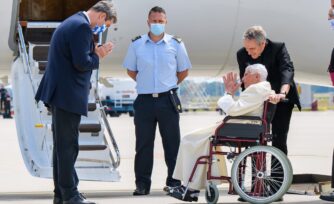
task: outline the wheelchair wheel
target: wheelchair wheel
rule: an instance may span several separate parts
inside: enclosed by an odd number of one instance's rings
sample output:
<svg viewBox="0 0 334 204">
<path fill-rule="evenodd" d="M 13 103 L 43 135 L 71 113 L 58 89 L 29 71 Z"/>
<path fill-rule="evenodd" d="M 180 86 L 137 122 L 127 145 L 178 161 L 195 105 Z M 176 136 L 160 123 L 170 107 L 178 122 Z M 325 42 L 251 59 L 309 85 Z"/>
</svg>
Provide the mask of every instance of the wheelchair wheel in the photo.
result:
<svg viewBox="0 0 334 204">
<path fill-rule="evenodd" d="M 215 184 L 211 183 L 209 183 L 206 189 L 205 196 L 206 202 L 209 204 L 216 204 L 218 200 L 219 196 L 219 192 L 218 189 Z"/>
<path fill-rule="evenodd" d="M 275 147 L 267 146 L 254 146 L 240 153 L 238 157 L 234 161 L 231 172 L 231 178 L 235 191 L 245 200 L 251 203 L 262 204 L 274 202 L 282 197 L 288 190 L 291 184 L 293 174 L 290 162 L 284 153 Z"/>
</svg>

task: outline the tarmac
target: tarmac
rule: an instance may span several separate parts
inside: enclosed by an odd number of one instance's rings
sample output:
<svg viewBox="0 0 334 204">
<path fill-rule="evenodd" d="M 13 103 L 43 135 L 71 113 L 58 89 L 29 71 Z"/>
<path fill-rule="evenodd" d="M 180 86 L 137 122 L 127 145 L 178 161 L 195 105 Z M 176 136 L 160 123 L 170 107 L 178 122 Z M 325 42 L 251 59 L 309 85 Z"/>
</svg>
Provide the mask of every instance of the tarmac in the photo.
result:
<svg viewBox="0 0 334 204">
<path fill-rule="evenodd" d="M 79 190 L 85 194 L 88 199 L 95 201 L 100 204 L 108 203 L 119 203 L 126 204 L 135 203 L 150 204 L 185 203 L 165 195 L 162 189 L 164 187 L 167 170 L 165 163 L 161 140 L 158 130 L 156 136 L 154 155 L 154 167 L 152 177 L 151 195 L 136 197 L 132 196 L 133 189 L 135 188 L 133 167 L 135 151 L 135 142 L 133 118 L 123 114 L 120 118 L 108 118 L 120 149 L 121 155 L 121 163 L 119 170 L 122 177 L 120 182 L 102 182 L 80 181 Z M 322 112 L 294 112 L 292 118 L 288 140 L 289 158 L 293 167 L 294 174 L 311 174 L 330 175 L 331 171 L 332 153 L 334 145 L 334 129 L 332 123 L 334 116 L 334 111 L 326 111 Z M 4 119 L 0 118 L 0 138 L 2 139 L 0 143 L 0 203 L 35 204 L 52 203 L 52 195 L 53 185 L 52 180 L 33 177 L 29 174 L 24 165 L 21 155 L 16 134 L 15 123 L 14 119 Z M 181 114 L 180 124 L 181 128 L 181 136 L 198 128 L 202 128 L 222 120 L 222 116 L 215 112 L 190 112 Z M 288 194 L 285 194 L 283 203 L 331 203 L 320 200 L 314 191 L 319 186 L 315 184 L 304 184 L 302 185 L 293 185 Z M 222 185 L 220 193 L 219 203 L 241 203 L 237 201 L 238 195 L 227 195 L 227 185 Z M 204 192 L 202 191 L 199 198 L 199 203 L 205 203 Z"/>
</svg>

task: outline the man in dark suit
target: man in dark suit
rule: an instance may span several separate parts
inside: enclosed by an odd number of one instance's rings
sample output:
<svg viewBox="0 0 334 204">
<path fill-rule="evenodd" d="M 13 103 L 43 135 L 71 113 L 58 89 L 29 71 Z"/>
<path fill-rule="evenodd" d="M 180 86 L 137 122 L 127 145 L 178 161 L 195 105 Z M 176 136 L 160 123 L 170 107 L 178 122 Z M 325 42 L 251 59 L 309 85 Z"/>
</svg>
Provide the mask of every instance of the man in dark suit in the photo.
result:
<svg viewBox="0 0 334 204">
<path fill-rule="evenodd" d="M 249 65 L 260 63 L 264 65 L 268 72 L 267 82 L 269 81 L 272 89 L 277 93 L 274 100 L 279 101 L 282 99 L 288 98 L 289 102 L 279 103 L 277 104 L 276 111 L 272 123 L 272 135 L 273 133 L 272 146 L 273 146 L 279 149 L 287 155 L 288 154 L 287 145 L 287 139 L 292 111 L 296 104 L 300 111 L 301 108 L 298 94 L 294 80 L 294 67 L 284 43 L 277 42 L 273 42 L 266 38 L 266 33 L 261 26 L 252 26 L 244 33 L 243 40 L 244 47 L 237 52 L 237 60 L 239 65 L 240 77 L 241 79 L 245 72 L 245 68 Z M 277 201 L 283 201 L 282 197 Z M 243 201 L 240 197 L 238 200 Z"/>
<path fill-rule="evenodd" d="M 101 1 L 97 3 L 86 12 L 79 12 L 66 19 L 55 31 L 52 37 L 49 50 L 48 61 L 46 72 L 43 77 L 35 97 L 37 101 L 42 101 L 52 108 L 52 124 L 54 144 L 53 151 L 53 178 L 55 187 L 54 192 L 54 203 L 73 204 L 94 203 L 85 199 L 79 192 L 77 188 L 78 182 L 78 178 L 74 166 L 79 151 L 78 138 L 81 115 L 87 116 L 88 102 L 88 97 L 90 86 L 90 81 L 92 70 L 99 68 L 99 60 L 109 54 L 113 50 L 111 41 L 99 47 L 94 45 L 93 36 L 93 30 L 96 30 L 96 26 L 102 26 L 107 23 L 111 24 L 116 22 L 116 13 L 111 3 L 107 1 Z"/>
<path fill-rule="evenodd" d="M 298 94 L 294 80 L 294 67 L 284 43 L 273 42 L 266 38 L 266 34 L 264 30 L 261 26 L 252 26 L 244 33 L 243 40 L 244 47 L 237 52 L 237 60 L 239 65 L 240 77 L 242 78 L 245 72 L 245 68 L 249 65 L 258 63 L 262 64 L 267 68 L 268 74 L 267 80 L 270 82 L 272 88 L 277 94 L 278 99 L 288 98 L 290 102 L 284 103 L 278 103 L 275 115 L 272 121 L 272 128 L 273 138 L 272 145 L 287 154 L 287 138 L 291 116 L 294 105 L 296 105 L 301 110 Z"/>
</svg>

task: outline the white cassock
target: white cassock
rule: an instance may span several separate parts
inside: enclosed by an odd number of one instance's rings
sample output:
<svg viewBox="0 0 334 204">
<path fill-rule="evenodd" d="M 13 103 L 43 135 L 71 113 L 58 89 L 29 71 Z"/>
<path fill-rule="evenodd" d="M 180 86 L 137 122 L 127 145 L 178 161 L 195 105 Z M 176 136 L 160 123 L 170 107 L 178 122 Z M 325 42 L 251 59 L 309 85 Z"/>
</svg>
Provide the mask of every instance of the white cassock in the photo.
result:
<svg viewBox="0 0 334 204">
<path fill-rule="evenodd" d="M 209 138 L 213 135 L 215 130 L 220 123 L 198 130 L 196 130 L 184 136 L 181 141 L 173 176 L 176 179 L 182 180 L 184 184 L 187 184 L 196 161 L 199 157 L 209 155 L 209 147 L 210 143 Z M 267 100 L 269 95 L 275 93 L 271 89 L 270 83 L 266 81 L 251 85 L 241 93 L 238 99 L 236 100 L 230 95 L 226 94 L 218 100 L 218 105 L 227 115 L 236 116 L 242 115 L 255 116 L 262 116 L 264 100 Z M 206 182 L 207 165 L 199 164 L 191 183 L 189 183 L 189 187 L 193 189 L 201 189 L 205 188 Z M 223 156 L 218 156 L 217 155 L 219 162 L 214 163 L 212 171 L 214 176 L 228 176 L 225 160 Z M 220 181 L 215 181 L 216 185 L 222 182 Z"/>
</svg>

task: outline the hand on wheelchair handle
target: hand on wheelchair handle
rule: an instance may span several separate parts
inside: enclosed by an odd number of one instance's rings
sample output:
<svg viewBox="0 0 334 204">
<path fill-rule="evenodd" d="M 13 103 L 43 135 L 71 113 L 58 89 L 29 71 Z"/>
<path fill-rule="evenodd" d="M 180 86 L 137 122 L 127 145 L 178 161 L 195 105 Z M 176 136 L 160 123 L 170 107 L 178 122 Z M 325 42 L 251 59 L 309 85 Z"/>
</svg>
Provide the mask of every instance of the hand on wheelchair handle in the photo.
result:
<svg viewBox="0 0 334 204">
<path fill-rule="evenodd" d="M 273 94 L 269 96 L 269 102 L 274 103 L 272 104 L 276 104 L 280 102 L 281 102 L 285 103 L 289 101 L 288 97 L 287 99 L 286 96 L 287 95 L 283 94 L 279 93 L 281 94 Z"/>
</svg>

